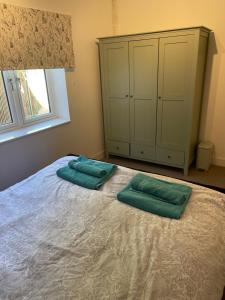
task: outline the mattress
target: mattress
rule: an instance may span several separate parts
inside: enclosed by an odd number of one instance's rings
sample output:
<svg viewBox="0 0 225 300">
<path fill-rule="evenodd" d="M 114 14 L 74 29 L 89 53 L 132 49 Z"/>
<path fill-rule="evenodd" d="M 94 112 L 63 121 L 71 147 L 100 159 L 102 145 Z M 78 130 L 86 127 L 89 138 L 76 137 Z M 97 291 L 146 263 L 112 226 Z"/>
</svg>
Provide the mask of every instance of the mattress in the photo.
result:
<svg viewBox="0 0 225 300">
<path fill-rule="evenodd" d="M 60 299 L 99 299 L 127 299 L 176 300 L 183 299 L 221 300 L 225 281 L 225 195 L 221 193 L 196 185 L 188 184 L 194 189 L 188 205 L 181 219 L 177 220 L 160 217 L 127 205 L 118 201 L 116 195 L 138 171 L 119 167 L 114 176 L 98 191 L 89 190 L 75 185 L 58 178 L 55 173 L 57 169 L 65 165 L 73 157 L 63 157 L 32 176 L 0 193 L 0 299 Z M 174 182 L 182 182 L 171 178 L 150 174 L 158 178 Z"/>
</svg>

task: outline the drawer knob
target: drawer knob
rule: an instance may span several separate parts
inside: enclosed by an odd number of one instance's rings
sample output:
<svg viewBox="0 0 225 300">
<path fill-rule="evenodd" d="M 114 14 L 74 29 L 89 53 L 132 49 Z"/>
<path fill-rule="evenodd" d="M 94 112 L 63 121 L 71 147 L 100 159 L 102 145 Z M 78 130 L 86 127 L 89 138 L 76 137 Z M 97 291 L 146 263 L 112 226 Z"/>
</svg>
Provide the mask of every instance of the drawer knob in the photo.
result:
<svg viewBox="0 0 225 300">
<path fill-rule="evenodd" d="M 168 159 L 172 158 L 170 157 L 172 156 L 168 155 Z"/>
<path fill-rule="evenodd" d="M 116 148 L 118 151 L 120 149 L 118 145 Z"/>
<path fill-rule="evenodd" d="M 144 151 L 140 151 L 141 154 L 144 154 Z"/>
</svg>

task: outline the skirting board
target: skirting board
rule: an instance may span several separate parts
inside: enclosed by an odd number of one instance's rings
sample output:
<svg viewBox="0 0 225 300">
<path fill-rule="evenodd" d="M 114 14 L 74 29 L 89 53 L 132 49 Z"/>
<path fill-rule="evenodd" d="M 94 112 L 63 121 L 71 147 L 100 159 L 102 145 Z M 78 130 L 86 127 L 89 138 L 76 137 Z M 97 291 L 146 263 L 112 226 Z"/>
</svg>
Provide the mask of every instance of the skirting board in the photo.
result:
<svg viewBox="0 0 225 300">
<path fill-rule="evenodd" d="M 225 158 L 219 157 L 221 158 L 216 158 L 213 160 L 213 164 L 218 166 L 225 167 Z"/>
</svg>

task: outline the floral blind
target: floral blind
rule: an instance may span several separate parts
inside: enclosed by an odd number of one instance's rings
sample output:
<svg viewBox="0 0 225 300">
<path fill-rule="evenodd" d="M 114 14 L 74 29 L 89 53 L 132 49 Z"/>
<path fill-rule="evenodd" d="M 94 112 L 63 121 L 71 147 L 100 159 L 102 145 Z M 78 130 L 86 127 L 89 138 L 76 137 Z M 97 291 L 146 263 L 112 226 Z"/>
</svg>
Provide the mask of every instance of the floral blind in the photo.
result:
<svg viewBox="0 0 225 300">
<path fill-rule="evenodd" d="M 26 8 L 0 3 L 0 70 L 30 69 L 47 68 L 70 68 L 74 67 L 74 58 L 72 38 L 71 27 L 71 17 L 66 15 L 34 9 Z"/>
</svg>

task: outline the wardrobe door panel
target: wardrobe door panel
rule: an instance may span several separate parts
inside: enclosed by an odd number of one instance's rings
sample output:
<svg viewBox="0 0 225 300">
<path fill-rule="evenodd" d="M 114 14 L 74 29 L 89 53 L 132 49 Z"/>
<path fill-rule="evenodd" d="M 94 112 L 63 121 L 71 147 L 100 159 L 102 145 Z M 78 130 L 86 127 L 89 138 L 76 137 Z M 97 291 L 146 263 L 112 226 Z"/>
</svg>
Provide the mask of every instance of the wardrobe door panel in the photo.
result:
<svg viewBox="0 0 225 300">
<path fill-rule="evenodd" d="M 159 113 L 160 117 L 158 121 L 159 126 L 159 130 L 158 135 L 160 139 L 158 144 L 162 146 L 166 146 L 174 148 L 179 147 L 177 146 L 183 147 L 186 139 L 185 131 L 186 125 L 186 118 L 185 114 L 187 113 L 185 110 L 185 105 L 184 101 L 170 101 L 160 100 L 159 103 Z"/>
<path fill-rule="evenodd" d="M 129 118 L 129 72 L 128 49 L 128 42 L 121 42 L 117 43 L 105 44 L 103 47 L 103 67 L 104 65 L 103 83 L 104 87 L 103 92 L 103 96 L 104 112 L 106 115 L 105 121 L 106 131 L 107 140 L 114 140 L 118 141 L 129 142 L 130 133 L 129 124 L 130 123 Z"/>
<path fill-rule="evenodd" d="M 181 36 L 164 38 L 160 38 L 159 55 L 158 99 L 157 120 L 157 146 L 173 149 L 181 150 L 185 150 L 185 143 L 187 139 L 188 112 L 188 108 L 191 97 L 193 77 L 193 38 L 190 34 L 185 36 Z"/>
<path fill-rule="evenodd" d="M 131 119 L 135 120 L 131 122 L 132 131 L 133 135 L 132 134 L 133 139 L 132 141 L 133 143 L 137 143 L 146 144 L 154 146 L 155 144 L 155 123 L 154 125 L 152 121 L 156 119 L 154 115 L 152 114 L 155 110 L 155 104 L 153 101 L 143 100 L 140 99 L 135 101 L 131 101 L 131 107 L 132 115 Z"/>
<path fill-rule="evenodd" d="M 108 139 L 112 140 L 123 141 L 129 142 L 129 101 L 128 99 L 124 100 L 114 98 L 113 100 L 109 100 L 108 103 L 107 107 L 108 111 L 108 123 L 109 121 L 108 132 L 109 134 Z"/>
<path fill-rule="evenodd" d="M 131 111 L 131 142 L 134 144 L 139 144 L 151 146 L 155 146 L 156 124 L 156 115 L 157 93 L 157 83 L 158 61 L 158 39 L 150 39 L 148 40 L 133 41 L 129 42 L 130 80 L 130 99 Z"/>
</svg>

